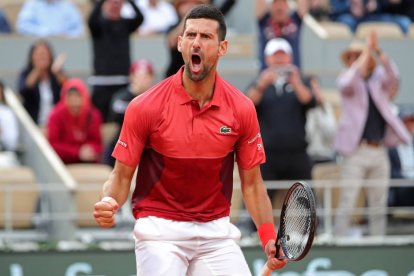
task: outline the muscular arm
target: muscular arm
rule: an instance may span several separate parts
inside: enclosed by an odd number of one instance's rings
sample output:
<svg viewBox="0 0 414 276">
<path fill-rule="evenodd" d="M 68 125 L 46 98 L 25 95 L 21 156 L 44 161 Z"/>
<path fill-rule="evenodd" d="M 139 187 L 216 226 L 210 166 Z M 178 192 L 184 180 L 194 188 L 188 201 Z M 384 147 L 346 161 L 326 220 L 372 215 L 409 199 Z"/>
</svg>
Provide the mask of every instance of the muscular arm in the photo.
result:
<svg viewBox="0 0 414 276">
<path fill-rule="evenodd" d="M 124 164 L 122 162 L 116 161 L 114 168 L 111 173 L 108 180 L 104 183 L 102 193 L 102 197 L 111 197 L 115 199 L 119 205 L 119 207 L 123 205 L 127 199 L 129 194 L 131 181 L 134 173 L 135 169 Z"/>
<path fill-rule="evenodd" d="M 126 165 L 116 160 L 115 166 L 109 177 L 109 179 L 104 183 L 102 193 L 102 199 L 94 205 L 94 216 L 96 221 L 99 226 L 103 228 L 107 228 L 111 227 L 115 225 L 115 215 L 119 208 L 124 204 L 127 199 L 130 188 L 131 180 L 135 170 L 135 168 Z"/>
<path fill-rule="evenodd" d="M 266 187 L 263 182 L 260 171 L 260 167 L 258 166 L 248 170 L 239 169 L 239 173 L 240 175 L 242 192 L 244 200 L 246 207 L 250 214 L 257 228 L 261 225 L 269 222 L 273 223 L 272 206 L 269 198 L 267 192 Z"/>
</svg>

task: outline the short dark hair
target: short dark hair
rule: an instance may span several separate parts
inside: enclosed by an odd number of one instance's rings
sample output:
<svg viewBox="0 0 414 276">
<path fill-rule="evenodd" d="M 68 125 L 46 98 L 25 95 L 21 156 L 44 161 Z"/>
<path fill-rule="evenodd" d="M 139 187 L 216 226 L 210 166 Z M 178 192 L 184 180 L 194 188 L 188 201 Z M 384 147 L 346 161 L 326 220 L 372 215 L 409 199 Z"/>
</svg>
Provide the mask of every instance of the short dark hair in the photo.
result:
<svg viewBox="0 0 414 276">
<path fill-rule="evenodd" d="M 225 39 L 227 31 L 227 27 L 225 21 L 224 16 L 220 10 L 216 7 L 214 5 L 204 4 L 199 4 L 201 5 L 197 5 L 189 11 L 185 17 L 184 22 L 185 22 L 184 27 L 184 31 L 186 27 L 186 23 L 188 19 L 210 19 L 218 22 L 219 26 L 218 34 L 220 42 L 221 41 Z"/>
</svg>

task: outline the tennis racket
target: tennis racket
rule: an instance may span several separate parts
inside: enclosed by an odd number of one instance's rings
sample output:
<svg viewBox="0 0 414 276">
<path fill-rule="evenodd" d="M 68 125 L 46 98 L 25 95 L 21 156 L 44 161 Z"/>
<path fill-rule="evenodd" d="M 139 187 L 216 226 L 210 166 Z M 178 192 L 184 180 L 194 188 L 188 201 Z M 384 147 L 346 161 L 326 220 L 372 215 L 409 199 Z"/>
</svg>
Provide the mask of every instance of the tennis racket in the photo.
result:
<svg viewBox="0 0 414 276">
<path fill-rule="evenodd" d="M 316 225 L 316 220 L 315 199 L 312 191 L 309 185 L 304 182 L 295 182 L 285 196 L 281 212 L 279 228 L 276 241 L 276 253 L 275 257 L 281 260 L 286 259 L 290 261 L 298 261 L 304 258 L 311 248 L 313 242 Z M 272 272 L 265 264 L 260 275 L 265 276 L 270 276 Z M 280 249 L 282 249 L 284 256 L 280 256 Z"/>
</svg>

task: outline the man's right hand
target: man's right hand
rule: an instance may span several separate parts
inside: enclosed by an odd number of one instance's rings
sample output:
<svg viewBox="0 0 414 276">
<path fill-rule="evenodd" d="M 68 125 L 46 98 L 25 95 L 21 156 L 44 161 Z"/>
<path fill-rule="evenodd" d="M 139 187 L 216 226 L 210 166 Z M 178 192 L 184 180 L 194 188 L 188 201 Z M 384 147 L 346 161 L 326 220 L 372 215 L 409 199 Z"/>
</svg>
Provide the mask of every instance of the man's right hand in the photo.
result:
<svg viewBox="0 0 414 276">
<path fill-rule="evenodd" d="M 115 215 L 117 211 L 119 208 L 119 206 L 115 199 L 107 197 L 104 197 L 101 201 L 97 202 L 94 206 L 94 214 L 95 220 L 100 227 L 105 228 L 109 228 L 115 225 Z"/>
</svg>

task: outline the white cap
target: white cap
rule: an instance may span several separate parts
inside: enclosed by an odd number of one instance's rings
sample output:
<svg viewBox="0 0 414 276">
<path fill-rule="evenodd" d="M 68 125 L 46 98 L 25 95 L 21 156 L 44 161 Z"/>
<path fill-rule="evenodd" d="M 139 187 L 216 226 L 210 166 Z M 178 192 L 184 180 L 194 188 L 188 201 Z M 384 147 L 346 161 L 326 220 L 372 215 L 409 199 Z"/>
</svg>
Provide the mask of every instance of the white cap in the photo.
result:
<svg viewBox="0 0 414 276">
<path fill-rule="evenodd" d="M 278 51 L 282 51 L 290 55 L 292 54 L 292 49 L 288 41 L 282 38 L 274 38 L 270 40 L 266 44 L 264 52 L 266 56 L 268 56 L 272 55 Z"/>
</svg>

